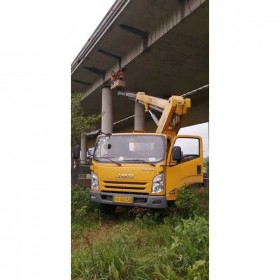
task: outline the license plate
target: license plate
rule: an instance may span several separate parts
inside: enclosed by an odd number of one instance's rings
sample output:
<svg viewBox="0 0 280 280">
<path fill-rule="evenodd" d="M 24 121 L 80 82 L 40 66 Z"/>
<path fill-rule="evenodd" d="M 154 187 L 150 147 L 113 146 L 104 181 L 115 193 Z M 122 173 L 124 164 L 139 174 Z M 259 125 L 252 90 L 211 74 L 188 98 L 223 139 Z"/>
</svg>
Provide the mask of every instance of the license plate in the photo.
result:
<svg viewBox="0 0 280 280">
<path fill-rule="evenodd" d="M 132 203 L 132 198 L 130 197 L 123 197 L 118 196 L 114 197 L 114 202 L 125 203 Z"/>
</svg>

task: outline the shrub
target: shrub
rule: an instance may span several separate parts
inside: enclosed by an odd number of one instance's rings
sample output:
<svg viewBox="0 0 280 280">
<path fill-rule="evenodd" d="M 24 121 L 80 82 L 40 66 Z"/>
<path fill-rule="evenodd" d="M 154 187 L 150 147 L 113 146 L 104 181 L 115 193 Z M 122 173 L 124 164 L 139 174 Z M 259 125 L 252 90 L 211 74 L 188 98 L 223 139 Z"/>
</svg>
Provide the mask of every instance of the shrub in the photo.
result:
<svg viewBox="0 0 280 280">
<path fill-rule="evenodd" d="M 200 260 L 201 261 L 197 261 L 191 266 L 189 266 L 187 270 L 186 279 L 202 280 L 206 280 L 209 279 L 209 269 L 208 265 L 206 261 Z"/>
<path fill-rule="evenodd" d="M 130 211 L 130 215 L 135 215 L 135 223 L 141 227 L 153 227 L 158 226 L 158 225 L 160 222 L 160 215 L 158 211 L 155 211 L 155 209 L 141 208 L 135 208 L 137 209 L 133 209 Z"/>
<path fill-rule="evenodd" d="M 96 213 L 97 209 L 97 208 L 94 204 L 89 201 L 88 190 L 78 186 L 76 185 L 72 187 L 71 192 L 71 218 L 72 224 L 75 224 L 82 225 L 88 222 L 90 215 Z"/>
<path fill-rule="evenodd" d="M 199 207 L 198 200 L 193 191 L 188 187 L 184 187 L 184 188 L 179 189 L 179 194 L 177 199 L 175 202 L 175 207 L 176 205 L 175 212 L 175 213 L 180 215 L 181 217 L 185 218 L 194 217 L 195 213 L 196 215 Z"/>
<path fill-rule="evenodd" d="M 207 220 L 203 217 L 195 216 L 194 219 L 182 219 L 180 223 L 174 228 L 174 235 L 172 235 L 173 243 L 172 241 L 170 253 L 172 257 L 171 260 L 172 266 L 180 273 L 185 272 L 189 270 L 189 272 L 196 270 L 205 270 L 206 265 L 208 264 L 209 252 L 209 224 Z M 203 261 L 196 264 L 194 264 L 198 261 Z"/>
<path fill-rule="evenodd" d="M 203 216 L 208 219 L 209 219 L 209 188 L 201 187 L 203 188 L 198 188 L 194 190 L 195 192 L 195 194 L 198 200 L 199 206 L 199 215 Z"/>
</svg>

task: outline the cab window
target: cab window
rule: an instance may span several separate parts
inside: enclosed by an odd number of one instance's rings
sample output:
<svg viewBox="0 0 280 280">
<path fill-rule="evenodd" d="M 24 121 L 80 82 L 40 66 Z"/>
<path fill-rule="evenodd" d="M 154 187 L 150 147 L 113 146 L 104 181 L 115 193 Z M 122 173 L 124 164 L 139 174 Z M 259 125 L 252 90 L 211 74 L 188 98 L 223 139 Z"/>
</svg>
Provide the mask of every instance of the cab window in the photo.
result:
<svg viewBox="0 0 280 280">
<path fill-rule="evenodd" d="M 174 144 L 174 146 L 180 146 L 181 148 L 182 154 L 182 158 L 181 162 L 192 160 L 199 157 L 200 155 L 200 146 L 199 139 L 195 138 L 177 138 Z"/>
</svg>

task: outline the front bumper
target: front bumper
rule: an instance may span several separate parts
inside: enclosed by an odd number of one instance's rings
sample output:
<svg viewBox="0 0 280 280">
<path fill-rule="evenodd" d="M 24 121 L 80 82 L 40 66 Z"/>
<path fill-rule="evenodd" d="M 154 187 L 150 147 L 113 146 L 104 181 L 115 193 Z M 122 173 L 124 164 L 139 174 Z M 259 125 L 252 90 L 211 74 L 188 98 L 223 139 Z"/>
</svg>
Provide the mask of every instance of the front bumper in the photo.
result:
<svg viewBox="0 0 280 280">
<path fill-rule="evenodd" d="M 164 196 L 154 196 L 144 195 L 128 194 L 100 192 L 90 192 L 89 194 L 90 200 L 91 202 L 115 205 L 124 206 L 134 206 L 152 208 L 166 208 L 168 207 L 166 197 Z M 132 202 L 126 203 L 116 202 L 114 201 L 114 197 L 120 197 L 131 198 Z"/>
</svg>

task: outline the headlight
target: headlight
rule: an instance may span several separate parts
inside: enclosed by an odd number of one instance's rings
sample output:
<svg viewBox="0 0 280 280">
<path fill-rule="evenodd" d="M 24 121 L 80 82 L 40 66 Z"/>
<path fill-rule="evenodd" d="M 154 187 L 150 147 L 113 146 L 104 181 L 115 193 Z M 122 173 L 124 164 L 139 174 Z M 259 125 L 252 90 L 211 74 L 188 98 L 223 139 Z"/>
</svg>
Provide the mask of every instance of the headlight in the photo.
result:
<svg viewBox="0 0 280 280">
<path fill-rule="evenodd" d="M 91 172 L 91 189 L 98 190 L 99 188 L 98 180 L 98 176 L 93 172 Z"/>
<path fill-rule="evenodd" d="M 158 175 L 154 177 L 153 182 L 152 189 L 152 193 L 158 193 L 163 191 L 164 189 L 164 173 L 162 173 L 158 174 Z"/>
</svg>

